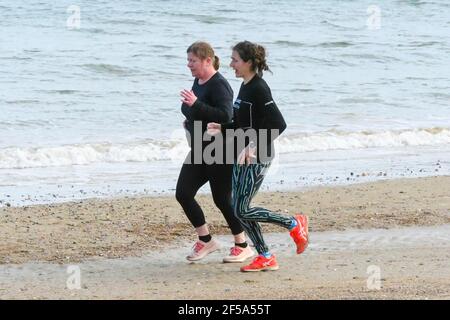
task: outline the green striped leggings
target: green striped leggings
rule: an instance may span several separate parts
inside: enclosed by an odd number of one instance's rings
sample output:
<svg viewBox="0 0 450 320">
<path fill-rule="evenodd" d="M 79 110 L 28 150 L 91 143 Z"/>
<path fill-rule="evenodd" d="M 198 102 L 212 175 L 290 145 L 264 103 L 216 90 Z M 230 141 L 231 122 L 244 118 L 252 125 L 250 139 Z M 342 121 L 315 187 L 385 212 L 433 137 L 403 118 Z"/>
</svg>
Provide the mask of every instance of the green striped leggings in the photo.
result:
<svg viewBox="0 0 450 320">
<path fill-rule="evenodd" d="M 233 202 L 234 214 L 240 221 L 249 238 L 250 238 L 259 254 L 269 251 L 267 246 L 264 240 L 259 222 L 265 222 L 277 224 L 288 229 L 292 222 L 292 217 L 280 215 L 264 208 L 256 207 L 250 208 L 250 202 L 260 187 L 269 168 L 271 163 L 261 163 L 245 165 L 234 164 L 233 169 L 233 174 L 232 178 L 233 188 Z"/>
</svg>

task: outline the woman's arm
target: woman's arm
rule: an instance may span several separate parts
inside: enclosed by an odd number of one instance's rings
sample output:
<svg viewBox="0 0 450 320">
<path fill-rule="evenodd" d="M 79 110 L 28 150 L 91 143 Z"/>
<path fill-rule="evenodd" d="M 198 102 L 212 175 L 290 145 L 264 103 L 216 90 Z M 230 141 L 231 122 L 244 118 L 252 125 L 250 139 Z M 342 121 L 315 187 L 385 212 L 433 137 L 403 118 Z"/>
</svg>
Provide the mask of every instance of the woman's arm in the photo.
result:
<svg viewBox="0 0 450 320">
<path fill-rule="evenodd" d="M 259 86 L 257 90 L 256 95 L 257 107 L 256 105 L 257 121 L 257 129 L 265 129 L 270 130 L 274 129 L 278 130 L 278 136 L 286 129 L 287 125 L 284 119 L 271 94 L 269 87 L 265 86 Z M 277 137 L 272 137 L 271 139 L 272 141 Z"/>
<path fill-rule="evenodd" d="M 192 106 L 192 114 L 194 118 L 202 121 L 223 123 L 230 122 L 232 118 L 233 93 L 230 88 L 227 87 L 226 84 L 220 81 L 215 84 L 209 89 L 213 91 L 211 95 L 212 99 L 212 106 L 206 103 L 197 99 Z"/>
</svg>

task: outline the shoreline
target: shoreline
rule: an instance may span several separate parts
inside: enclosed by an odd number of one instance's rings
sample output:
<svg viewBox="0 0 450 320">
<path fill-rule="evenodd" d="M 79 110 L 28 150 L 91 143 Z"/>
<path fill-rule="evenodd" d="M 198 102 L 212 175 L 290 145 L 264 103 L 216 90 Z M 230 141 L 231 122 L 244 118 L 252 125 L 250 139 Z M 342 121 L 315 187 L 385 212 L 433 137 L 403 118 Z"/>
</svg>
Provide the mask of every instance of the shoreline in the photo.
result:
<svg viewBox="0 0 450 320">
<path fill-rule="evenodd" d="M 146 197 L 173 196 L 182 160 L 178 163 L 134 163 L 83 165 L 75 166 L 68 171 L 67 167 L 32 168 L 0 172 L 11 177 L 3 181 L 0 187 L 0 207 L 22 207 L 41 204 L 46 205 L 91 199 L 105 199 L 125 197 Z M 301 192 L 312 187 L 344 186 L 361 183 L 408 178 L 418 178 L 450 175 L 448 162 L 444 160 L 450 157 L 450 150 L 427 146 L 418 148 L 407 147 L 401 150 L 393 149 L 368 149 L 350 156 L 346 150 L 337 150 L 331 153 L 327 152 L 288 153 L 277 156 L 266 177 L 260 191 L 280 191 L 285 192 L 296 191 Z M 209 191 L 208 184 L 198 192 L 206 195 Z M 34 177 L 32 185 L 22 179 L 28 176 Z M 83 181 L 80 177 L 93 177 L 92 181 Z"/>
<path fill-rule="evenodd" d="M 92 199 L 56 204 L 0 208 L 1 241 L 0 254 L 0 264 L 19 264 L 34 261 L 42 261 L 54 263 L 75 263 L 91 258 L 118 258 L 141 255 L 145 252 L 163 248 L 178 241 L 194 241 L 196 237 L 193 229 L 175 199 L 169 196 L 161 196 L 127 197 L 107 199 Z M 354 229 L 391 228 L 399 227 L 440 225 L 450 223 L 450 176 L 437 176 L 424 178 L 409 178 L 325 187 L 315 186 L 302 191 L 281 191 L 271 192 L 261 191 L 255 198 L 252 204 L 263 206 L 280 213 L 291 214 L 301 210 L 309 215 L 311 232 Z M 210 195 L 199 195 L 197 198 L 206 215 L 212 234 L 229 234 L 225 221 L 213 204 Z M 262 224 L 264 232 L 285 232 L 281 227 L 266 224 Z"/>
</svg>

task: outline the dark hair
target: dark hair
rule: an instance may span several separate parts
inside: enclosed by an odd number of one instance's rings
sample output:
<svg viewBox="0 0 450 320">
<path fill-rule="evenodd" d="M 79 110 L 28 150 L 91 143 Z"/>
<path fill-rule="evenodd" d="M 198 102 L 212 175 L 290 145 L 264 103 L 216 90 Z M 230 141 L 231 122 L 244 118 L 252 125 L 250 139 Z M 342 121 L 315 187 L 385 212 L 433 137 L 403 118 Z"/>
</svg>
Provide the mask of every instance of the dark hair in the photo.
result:
<svg viewBox="0 0 450 320">
<path fill-rule="evenodd" d="M 209 57 L 213 60 L 213 65 L 215 70 L 218 70 L 220 65 L 219 58 L 216 56 L 212 47 L 209 43 L 201 41 L 197 41 L 190 45 L 187 50 L 187 53 L 192 53 L 196 56 L 200 58 L 202 60 L 204 60 Z"/>
<path fill-rule="evenodd" d="M 251 61 L 252 65 L 252 71 L 255 71 L 261 78 L 263 75 L 263 71 L 267 71 L 272 72 L 269 68 L 266 62 L 266 51 L 264 47 L 255 43 L 247 41 L 243 41 L 236 44 L 232 49 L 232 50 L 236 51 L 244 62 Z"/>
</svg>

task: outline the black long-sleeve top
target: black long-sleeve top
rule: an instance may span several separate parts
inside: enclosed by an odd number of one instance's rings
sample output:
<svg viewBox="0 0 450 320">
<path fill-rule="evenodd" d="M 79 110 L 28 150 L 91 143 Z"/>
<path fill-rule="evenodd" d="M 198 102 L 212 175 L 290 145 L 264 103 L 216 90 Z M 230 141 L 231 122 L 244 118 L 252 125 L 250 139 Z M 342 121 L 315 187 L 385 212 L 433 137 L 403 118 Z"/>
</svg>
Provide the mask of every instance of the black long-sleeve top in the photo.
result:
<svg viewBox="0 0 450 320">
<path fill-rule="evenodd" d="M 197 77 L 194 81 L 192 89 L 197 98 L 196 102 L 190 107 L 183 103 L 181 107 L 181 111 L 186 118 L 186 129 L 190 135 L 189 144 L 192 150 L 196 150 L 195 145 L 199 143 L 199 141 L 195 141 L 195 137 L 198 136 L 202 137 L 207 129 L 207 124 L 210 122 L 222 123 L 231 121 L 233 113 L 233 91 L 227 80 L 217 71 L 208 81 L 200 85 Z M 201 121 L 201 136 L 198 132 L 196 136 L 194 133 L 194 121 Z M 201 150 L 203 151 L 206 146 L 212 142 L 207 141 L 203 141 Z"/>
<path fill-rule="evenodd" d="M 287 127 L 286 123 L 281 113 L 272 97 L 271 91 L 264 79 L 256 75 L 246 84 L 242 83 L 238 96 L 234 104 L 233 113 L 234 111 L 233 121 L 222 124 L 222 133 L 225 134 L 227 129 L 241 129 L 245 132 L 250 129 L 254 129 L 256 133 L 256 141 L 252 141 L 258 150 L 257 159 L 258 162 L 266 162 L 272 160 L 275 152 L 273 142 Z M 265 129 L 267 139 L 267 143 L 258 142 L 263 137 L 261 129 Z M 243 150 L 235 149 L 236 156 Z M 246 139 L 247 141 L 243 144 L 247 146 L 251 139 Z M 273 135 L 271 129 L 276 129 Z"/>
</svg>

